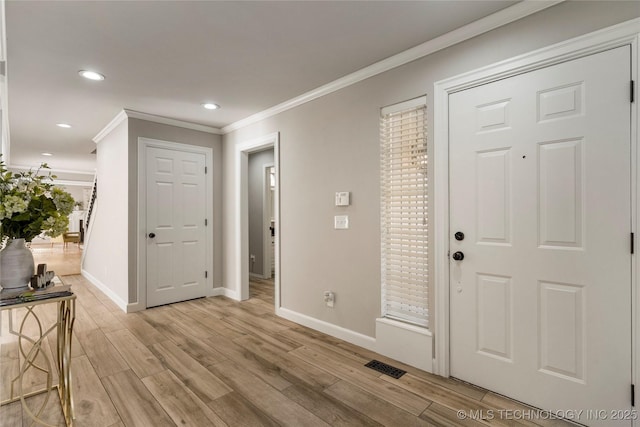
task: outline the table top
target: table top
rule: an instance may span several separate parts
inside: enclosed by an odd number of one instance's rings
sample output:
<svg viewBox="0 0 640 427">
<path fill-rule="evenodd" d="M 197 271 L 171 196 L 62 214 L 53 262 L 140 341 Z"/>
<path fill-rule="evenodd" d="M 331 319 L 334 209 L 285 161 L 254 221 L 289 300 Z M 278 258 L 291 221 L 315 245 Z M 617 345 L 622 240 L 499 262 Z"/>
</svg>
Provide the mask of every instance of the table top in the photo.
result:
<svg viewBox="0 0 640 427">
<path fill-rule="evenodd" d="M 47 303 L 70 300 L 76 298 L 72 291 L 70 285 L 65 285 L 63 281 L 57 276 L 55 276 L 51 285 L 44 289 L 34 290 L 30 288 L 10 290 L 0 292 L 0 310 L 30 306 Z"/>
</svg>

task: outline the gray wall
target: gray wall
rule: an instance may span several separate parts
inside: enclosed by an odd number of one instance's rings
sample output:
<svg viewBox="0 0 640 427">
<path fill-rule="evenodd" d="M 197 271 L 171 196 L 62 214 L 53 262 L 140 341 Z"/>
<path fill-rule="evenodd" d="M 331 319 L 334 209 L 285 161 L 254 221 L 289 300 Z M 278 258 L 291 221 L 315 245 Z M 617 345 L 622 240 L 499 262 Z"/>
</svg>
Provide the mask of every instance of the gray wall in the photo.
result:
<svg viewBox="0 0 640 427">
<path fill-rule="evenodd" d="M 214 236 L 213 249 L 213 287 L 222 287 L 222 163 L 221 159 L 222 147 L 221 136 L 213 134 L 137 119 L 129 118 L 128 122 L 129 130 L 128 136 L 129 140 L 128 165 L 130 179 L 128 191 L 129 217 L 129 230 L 128 249 L 131 254 L 137 254 L 137 236 L 139 231 L 137 227 L 138 180 L 138 138 L 147 138 L 198 146 L 209 147 L 213 148 L 213 170 L 209 172 L 213 174 L 213 215 L 212 224 Z M 137 257 L 129 256 L 129 302 L 137 302 Z"/>
<path fill-rule="evenodd" d="M 369 336 L 375 336 L 375 318 L 380 315 L 379 139 L 379 109 L 385 106 L 427 94 L 429 154 L 433 153 L 433 113 L 433 84 L 437 81 L 640 16 L 638 2 L 595 2 L 565 2 L 526 18 L 300 106 L 224 136 L 224 230 L 231 230 L 236 214 L 233 198 L 236 175 L 234 159 L 234 145 L 274 132 L 280 132 L 281 232 L 281 305 L 285 308 Z M 352 191 L 352 205 L 344 211 L 350 215 L 350 230 L 333 231 L 333 195 L 335 191 Z M 235 283 L 234 260 L 229 257 L 225 259 L 225 286 Z M 337 296 L 335 309 L 326 308 L 322 299 L 322 290 L 334 290 Z M 229 232 L 224 240 L 224 251 L 233 254 L 237 244 Z M 430 168 L 430 183 L 434 175 Z"/>
<path fill-rule="evenodd" d="M 249 154 L 248 162 L 248 180 L 249 216 L 248 220 L 249 240 L 249 255 L 255 255 L 255 262 L 249 261 L 249 272 L 261 275 L 265 275 L 263 257 L 264 257 L 263 242 L 264 238 L 263 229 L 263 218 L 264 214 L 263 209 L 264 183 L 264 165 L 269 164 L 273 165 L 274 161 L 274 153 L 272 148 L 267 150 Z"/>
</svg>

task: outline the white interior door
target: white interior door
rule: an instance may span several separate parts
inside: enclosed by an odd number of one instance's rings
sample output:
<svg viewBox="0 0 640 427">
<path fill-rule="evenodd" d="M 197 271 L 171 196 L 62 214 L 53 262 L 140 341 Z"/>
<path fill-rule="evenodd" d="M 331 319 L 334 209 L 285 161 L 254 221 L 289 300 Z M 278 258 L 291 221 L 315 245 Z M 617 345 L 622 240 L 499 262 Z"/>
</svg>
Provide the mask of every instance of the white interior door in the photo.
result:
<svg viewBox="0 0 640 427">
<path fill-rule="evenodd" d="M 206 238 L 205 154 L 151 147 L 146 147 L 146 159 L 147 181 L 146 187 L 147 261 L 146 273 L 147 281 L 147 307 L 151 307 L 205 296 L 206 286 Z"/>
<path fill-rule="evenodd" d="M 631 361 L 631 234 L 630 47 L 623 47 L 535 71 L 450 95 L 450 335 L 450 371 L 453 376 L 547 410 L 630 409 Z M 599 423 L 594 413 L 584 412 L 578 422 L 591 425 Z M 453 259 L 456 251 L 465 255 L 461 262 Z M 464 234 L 462 241 L 455 238 L 456 231 Z M 611 417 L 599 424 L 612 425 Z"/>
</svg>

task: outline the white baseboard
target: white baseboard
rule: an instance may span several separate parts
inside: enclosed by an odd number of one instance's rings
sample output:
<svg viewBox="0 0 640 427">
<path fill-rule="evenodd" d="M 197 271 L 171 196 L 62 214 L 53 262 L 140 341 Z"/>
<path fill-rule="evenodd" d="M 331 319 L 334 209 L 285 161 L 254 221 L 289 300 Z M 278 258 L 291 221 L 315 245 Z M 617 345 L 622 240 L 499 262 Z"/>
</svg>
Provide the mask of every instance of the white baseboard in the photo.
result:
<svg viewBox="0 0 640 427">
<path fill-rule="evenodd" d="M 236 291 L 220 286 L 221 287 L 217 287 L 210 289 L 207 295 L 209 297 L 221 296 L 225 296 L 231 299 L 238 301 L 240 301 L 238 294 Z"/>
<path fill-rule="evenodd" d="M 124 301 L 118 296 L 109 288 L 94 276 L 83 269 L 81 269 L 81 275 L 87 279 L 90 283 L 101 291 L 106 295 L 120 308 L 125 312 L 129 312 L 128 309 L 128 304 Z"/>
<path fill-rule="evenodd" d="M 383 355 L 413 366 L 428 372 L 433 372 L 433 335 L 429 330 L 390 319 L 382 318 L 376 319 L 376 341 L 377 347 L 375 351 Z"/>
<path fill-rule="evenodd" d="M 224 288 L 225 287 L 217 287 L 210 289 L 207 296 L 208 297 L 222 296 L 225 295 Z"/>
<path fill-rule="evenodd" d="M 147 308 L 140 303 L 138 302 L 134 302 L 136 303 L 131 303 L 127 304 L 126 311 L 127 313 L 131 313 L 144 310 Z"/>
<path fill-rule="evenodd" d="M 365 335 L 324 321 L 284 308 L 276 308 L 276 314 L 286 319 L 346 341 L 351 343 L 373 351 L 377 351 L 376 344 L 376 339 Z"/>
</svg>

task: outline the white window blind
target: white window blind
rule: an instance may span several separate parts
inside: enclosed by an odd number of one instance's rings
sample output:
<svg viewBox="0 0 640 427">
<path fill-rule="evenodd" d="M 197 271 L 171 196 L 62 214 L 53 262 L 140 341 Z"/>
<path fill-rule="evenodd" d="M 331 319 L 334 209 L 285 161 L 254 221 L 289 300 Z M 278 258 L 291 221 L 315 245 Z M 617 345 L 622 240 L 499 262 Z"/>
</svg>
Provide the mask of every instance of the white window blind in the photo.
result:
<svg viewBox="0 0 640 427">
<path fill-rule="evenodd" d="M 423 97 L 382 109 L 380 130 L 381 134 L 381 224 L 382 284 L 382 316 L 428 327 L 428 202 L 426 118 L 426 98 Z"/>
</svg>

